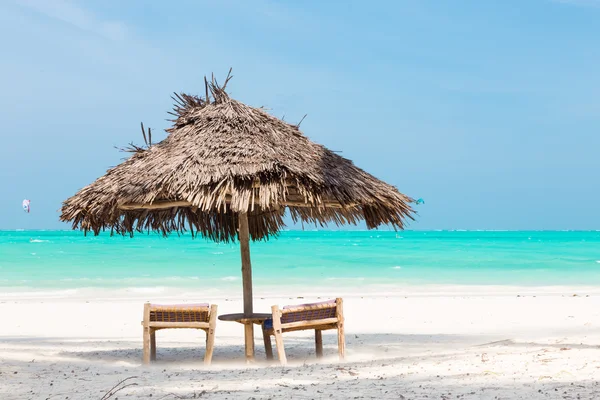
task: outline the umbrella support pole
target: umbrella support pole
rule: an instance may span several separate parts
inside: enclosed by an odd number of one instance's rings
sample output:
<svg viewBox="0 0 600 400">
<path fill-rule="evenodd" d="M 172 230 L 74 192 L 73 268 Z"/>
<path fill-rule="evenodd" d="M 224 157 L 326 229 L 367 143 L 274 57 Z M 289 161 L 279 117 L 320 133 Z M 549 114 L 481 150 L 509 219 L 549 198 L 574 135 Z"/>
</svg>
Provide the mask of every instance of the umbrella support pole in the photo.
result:
<svg viewBox="0 0 600 400">
<path fill-rule="evenodd" d="M 239 227 L 238 236 L 240 244 L 242 267 L 243 295 L 243 300 L 244 314 L 250 316 L 253 312 L 252 276 L 249 241 L 249 225 L 247 213 L 239 213 Z M 251 323 L 245 325 L 245 346 L 246 360 L 250 361 L 254 359 L 254 345 L 253 324 Z"/>
</svg>

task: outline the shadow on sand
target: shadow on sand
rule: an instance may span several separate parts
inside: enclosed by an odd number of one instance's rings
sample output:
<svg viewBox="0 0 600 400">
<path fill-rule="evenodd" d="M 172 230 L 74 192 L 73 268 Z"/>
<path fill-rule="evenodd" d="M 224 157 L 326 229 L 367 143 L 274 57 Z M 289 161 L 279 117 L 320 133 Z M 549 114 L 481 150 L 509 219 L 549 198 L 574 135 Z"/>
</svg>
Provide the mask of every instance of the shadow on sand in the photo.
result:
<svg viewBox="0 0 600 400">
<path fill-rule="evenodd" d="M 144 399 L 192 399 L 199 398 L 222 399 L 318 399 L 322 398 L 349 399 L 410 399 L 433 398 L 442 399 L 561 398 L 567 399 L 600 398 L 600 388 L 595 380 L 578 380 L 575 375 L 544 380 L 519 380 L 515 377 L 494 373 L 491 364 L 475 374 L 454 366 L 457 358 L 480 357 L 483 352 L 501 355 L 511 347 L 534 353 L 548 351 L 558 354 L 564 349 L 575 351 L 597 350 L 600 359 L 600 345 L 569 343 L 552 344 L 515 342 L 511 340 L 478 336 L 440 335 L 357 334 L 347 336 L 348 358 L 342 363 L 337 359 L 335 335 L 324 335 L 325 358 L 316 360 L 312 337 L 285 337 L 289 366 L 266 363 L 262 341 L 257 340 L 256 363 L 251 365 L 243 363 L 243 347 L 216 343 L 212 366 L 203 366 L 204 342 L 195 343 L 158 343 L 158 361 L 148 367 L 141 366 L 141 344 L 139 340 L 123 340 L 56 338 L 0 337 L 0 346 L 15 356 L 0 360 L 0 399 L 101 399 L 107 391 L 121 380 L 132 377 L 128 382 L 136 384 L 120 392 L 113 398 Z M 39 351 L 30 361 L 22 359 L 33 347 Z"/>
</svg>

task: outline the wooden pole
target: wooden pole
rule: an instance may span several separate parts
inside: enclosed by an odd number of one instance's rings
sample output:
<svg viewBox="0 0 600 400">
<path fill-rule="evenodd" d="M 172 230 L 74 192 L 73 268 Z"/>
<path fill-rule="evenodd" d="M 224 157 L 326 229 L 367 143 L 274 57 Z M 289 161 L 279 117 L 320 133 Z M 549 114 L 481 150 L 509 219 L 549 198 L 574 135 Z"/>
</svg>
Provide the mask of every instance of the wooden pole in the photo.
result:
<svg viewBox="0 0 600 400">
<path fill-rule="evenodd" d="M 243 295 L 244 314 L 251 317 L 253 310 L 252 277 L 249 242 L 249 225 L 247 213 L 239 213 L 239 227 L 238 236 L 240 244 L 242 267 Z M 254 357 L 254 348 L 253 323 L 246 324 L 245 329 L 246 359 L 251 361 Z"/>
<path fill-rule="evenodd" d="M 253 313 L 252 277 L 249 242 L 249 232 L 248 217 L 246 213 L 239 213 L 239 232 L 238 234 L 240 243 L 242 267 L 243 291 L 244 314 L 249 315 Z"/>
</svg>

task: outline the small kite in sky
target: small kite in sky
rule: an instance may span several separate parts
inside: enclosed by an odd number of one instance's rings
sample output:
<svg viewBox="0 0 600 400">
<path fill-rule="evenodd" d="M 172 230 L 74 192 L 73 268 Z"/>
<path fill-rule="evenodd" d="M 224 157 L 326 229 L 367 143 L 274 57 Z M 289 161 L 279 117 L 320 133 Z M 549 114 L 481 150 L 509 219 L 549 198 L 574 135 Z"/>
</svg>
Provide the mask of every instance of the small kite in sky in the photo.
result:
<svg viewBox="0 0 600 400">
<path fill-rule="evenodd" d="M 26 199 L 22 201 L 22 204 L 23 210 L 28 213 L 30 212 L 30 200 Z"/>
</svg>

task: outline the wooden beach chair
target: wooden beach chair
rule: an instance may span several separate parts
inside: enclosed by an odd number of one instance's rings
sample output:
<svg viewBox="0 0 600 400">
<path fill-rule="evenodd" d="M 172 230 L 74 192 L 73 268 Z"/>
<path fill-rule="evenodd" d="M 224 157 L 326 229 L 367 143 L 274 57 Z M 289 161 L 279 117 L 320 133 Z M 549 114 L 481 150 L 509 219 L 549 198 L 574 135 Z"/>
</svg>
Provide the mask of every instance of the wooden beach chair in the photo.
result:
<svg viewBox="0 0 600 400">
<path fill-rule="evenodd" d="M 266 320 L 262 326 L 266 354 L 268 360 L 273 359 L 273 355 L 271 343 L 271 336 L 275 337 L 276 346 L 280 362 L 283 366 L 287 361 L 282 337 L 282 333 L 301 330 L 315 330 L 315 340 L 316 354 L 319 359 L 323 355 L 322 330 L 337 329 L 338 351 L 340 359 L 344 359 L 345 347 L 343 305 L 342 297 L 334 300 L 323 302 L 307 304 L 286 306 L 281 309 L 276 305 L 272 306 L 272 319 Z"/>
<path fill-rule="evenodd" d="M 217 316 L 217 305 L 199 304 L 160 305 L 145 303 L 143 319 L 142 323 L 143 327 L 143 363 L 148 364 L 152 361 L 156 360 L 156 339 L 155 334 L 157 330 L 166 329 L 200 329 L 206 331 L 206 348 L 204 360 L 204 365 L 210 365 L 213 353 L 216 322 Z"/>
</svg>

